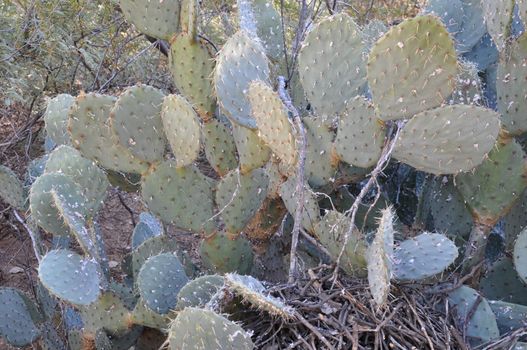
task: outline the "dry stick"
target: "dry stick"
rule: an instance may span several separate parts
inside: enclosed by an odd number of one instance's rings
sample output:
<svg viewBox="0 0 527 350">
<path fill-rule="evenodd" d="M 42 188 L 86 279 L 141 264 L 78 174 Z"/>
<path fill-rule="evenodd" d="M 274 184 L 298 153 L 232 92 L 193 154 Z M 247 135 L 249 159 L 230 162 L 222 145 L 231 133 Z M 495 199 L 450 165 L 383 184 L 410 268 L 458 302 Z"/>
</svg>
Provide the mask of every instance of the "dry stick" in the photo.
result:
<svg viewBox="0 0 527 350">
<path fill-rule="evenodd" d="M 404 124 L 401 122 L 394 136 L 384 147 L 379 160 L 375 168 L 370 174 L 370 178 L 355 200 L 351 208 L 347 212 L 347 213 L 351 212 L 351 218 L 349 227 L 345 233 L 343 245 L 336 261 L 335 269 L 333 275 L 333 280 L 336 281 L 336 279 L 341 259 L 348 243 L 351 234 L 355 226 L 355 219 L 360 204 L 367 193 L 376 182 L 379 175 L 383 170 L 389 160 L 400 132 Z"/>
<path fill-rule="evenodd" d="M 40 264 L 40 262 L 42 258 L 37 245 L 37 241 L 38 241 L 35 233 L 29 227 L 21 217 L 18 212 L 14 209 L 13 208 L 13 213 L 16 218 L 23 226 L 26 230 L 30 236 L 32 243 L 32 245 L 36 259 Z"/>
<path fill-rule="evenodd" d="M 297 275 L 297 262 L 296 251 L 297 249 L 302 216 L 304 205 L 304 177 L 306 154 L 306 150 L 307 140 L 305 130 L 298 111 L 293 105 L 290 97 L 285 88 L 285 78 L 282 76 L 278 76 L 278 93 L 285 106 L 292 115 L 299 137 L 299 155 L 297 171 L 297 181 L 295 191 L 295 196 L 297 196 L 297 206 L 294 217 L 294 224 L 292 234 L 292 238 L 290 256 L 290 264 L 288 282 L 293 283 Z"/>
</svg>

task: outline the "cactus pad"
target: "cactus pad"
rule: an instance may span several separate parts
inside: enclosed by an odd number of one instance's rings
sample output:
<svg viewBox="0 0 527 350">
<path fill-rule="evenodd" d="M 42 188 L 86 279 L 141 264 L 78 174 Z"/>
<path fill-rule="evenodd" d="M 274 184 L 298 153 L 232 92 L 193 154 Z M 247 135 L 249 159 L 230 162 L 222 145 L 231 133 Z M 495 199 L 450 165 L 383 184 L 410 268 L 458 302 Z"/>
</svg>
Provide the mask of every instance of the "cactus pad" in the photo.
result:
<svg viewBox="0 0 527 350">
<path fill-rule="evenodd" d="M 514 5 L 514 0 L 489 1 L 482 0 L 481 3 L 483 9 L 483 13 L 487 29 L 499 51 L 503 51 L 510 34 L 510 26 L 512 21 Z"/>
<path fill-rule="evenodd" d="M 482 163 L 485 157 L 494 146 L 499 132 L 499 123 L 498 114 L 492 110 L 479 107 L 464 105 L 455 105 L 436 108 L 420 113 L 413 118 L 404 126 L 394 149 L 394 157 L 403 162 L 410 165 L 419 170 L 435 174 L 443 174 L 456 173 L 470 170 Z"/>
<path fill-rule="evenodd" d="M 236 234 L 240 233 L 262 205 L 267 193 L 269 178 L 263 169 L 256 169 L 246 174 L 242 174 L 237 170 L 232 171 L 225 176 L 218 182 L 216 190 L 216 203 L 223 219 L 226 225 L 226 229 L 229 233 Z"/>
<path fill-rule="evenodd" d="M 259 168 L 265 165 L 271 156 L 271 151 L 262 141 L 258 136 L 255 131 L 240 125 L 233 123 L 232 126 L 232 133 L 236 146 L 239 158 L 240 169 L 242 173 L 247 173 L 254 169 Z"/>
<path fill-rule="evenodd" d="M 8 204 L 16 208 L 22 208 L 25 202 L 24 193 L 22 184 L 15 173 L 10 169 L 4 166 L 0 165 L 0 198 L 4 200 Z"/>
<path fill-rule="evenodd" d="M 109 119 L 111 110 L 116 100 L 115 97 L 92 93 L 90 94 L 82 94 L 77 97 L 75 103 L 70 110 L 68 128 L 71 138 L 73 146 L 79 150 L 85 158 L 94 160 L 104 168 L 117 171 L 136 173 L 141 173 L 147 169 L 146 164 L 135 157 L 124 147 L 119 144 L 111 128 Z"/>
<path fill-rule="evenodd" d="M 435 233 L 429 233 L 425 232 L 411 239 L 402 242 L 395 248 L 393 267 L 394 277 L 399 280 L 418 280 L 428 278 L 440 273 L 450 266 L 458 256 L 458 250 L 455 244 L 443 235 Z"/>
<path fill-rule="evenodd" d="M 199 154 L 200 146 L 200 126 L 198 118 L 192 107 L 182 95 L 169 95 L 163 100 L 162 115 L 162 123 L 167 137 L 173 153 L 176 159 L 176 167 L 183 167 L 192 164 Z"/>
<path fill-rule="evenodd" d="M 168 316 L 159 314 L 155 312 L 148 308 L 143 300 L 139 299 L 132 313 L 132 319 L 134 324 L 136 324 L 165 331 L 167 331 L 170 320 Z"/>
<path fill-rule="evenodd" d="M 519 234 L 514 247 L 514 264 L 517 272 L 520 278 L 527 284 L 527 229 L 525 229 Z"/>
<path fill-rule="evenodd" d="M 464 53 L 470 51 L 486 33 L 487 31 L 483 15 L 483 10 L 481 1 L 466 0 L 462 0 L 463 12 L 462 24 L 460 30 L 455 35 L 457 53 Z"/>
<path fill-rule="evenodd" d="M 115 335 L 121 335 L 129 329 L 130 323 L 131 313 L 125 306 L 122 300 L 117 295 L 112 292 L 104 292 L 97 300 L 97 301 L 85 307 L 80 310 L 82 317 L 85 331 L 94 333 L 99 329 L 103 329 L 110 334 Z"/>
<path fill-rule="evenodd" d="M 211 236 L 204 239 L 201 244 L 200 249 L 200 254 L 203 264 L 208 268 L 218 273 L 236 272 L 242 274 L 249 273 L 252 267 L 253 261 L 253 252 L 250 244 L 246 239 L 241 236 L 233 238 L 222 232 L 218 232 Z"/>
<path fill-rule="evenodd" d="M 276 61 L 283 59 L 284 51 L 283 35 L 282 24 L 280 15 L 274 6 L 272 1 L 268 0 L 258 0 L 254 1 L 251 1 L 252 5 L 253 15 L 256 26 L 257 36 L 261 40 L 267 54 L 271 58 Z"/>
<path fill-rule="evenodd" d="M 376 117 L 374 106 L 362 97 L 358 97 L 349 101 L 345 109 L 340 115 L 337 134 L 334 145 L 336 153 L 339 159 L 351 165 L 366 168 L 375 165 L 380 157 L 385 138 L 385 129 L 383 123 Z"/>
<path fill-rule="evenodd" d="M 45 128 L 48 136 L 58 145 L 65 145 L 70 144 L 70 137 L 67 130 L 69 109 L 75 101 L 74 97 L 68 94 L 60 94 L 49 100 L 44 114 Z"/>
<path fill-rule="evenodd" d="M 378 40 L 369 54 L 368 69 L 368 82 L 379 117 L 384 120 L 408 118 L 418 113 L 442 105 L 453 91 L 457 74 L 457 60 L 453 41 L 445 28 L 439 19 L 431 15 L 425 15 L 409 19 L 392 28 Z"/>
<path fill-rule="evenodd" d="M 31 301 L 15 288 L 0 288 L 0 313 L 3 317 L 0 317 L 0 337 L 2 337 L 10 344 L 17 347 L 22 347 L 30 344 L 39 336 L 40 332 L 32 318 L 30 308 L 26 303 Z M 36 309 L 34 305 L 31 306 Z"/>
<path fill-rule="evenodd" d="M 119 2 L 126 19 L 135 25 L 139 32 L 152 36 L 156 38 L 168 40 L 178 31 L 180 10 L 181 9 L 180 0 L 165 0 L 161 1 L 139 0 L 120 0 Z"/>
<path fill-rule="evenodd" d="M 511 303 L 503 301 L 499 301 L 489 300 L 489 304 L 495 316 L 499 330 L 501 334 L 505 334 L 518 329 L 525 327 L 525 321 L 527 318 L 527 306 Z M 514 350 L 524 350 L 527 348 L 519 348 L 515 347 Z"/>
<path fill-rule="evenodd" d="M 250 350 L 254 349 L 254 345 L 249 334 L 244 331 L 240 326 L 217 314 L 212 311 L 193 308 L 189 307 L 179 313 L 177 317 L 171 325 L 168 338 L 169 342 L 169 348 L 172 350 L 205 350 L 209 349 L 226 350 Z"/>
<path fill-rule="evenodd" d="M 242 126 L 253 129 L 257 128 L 256 122 L 251 115 L 251 107 L 246 95 L 250 82 L 254 80 L 268 81 L 270 72 L 269 67 L 269 63 L 263 47 L 258 43 L 253 40 L 243 31 L 239 31 L 230 38 L 229 38 L 218 55 L 216 67 L 214 74 L 214 81 L 215 89 L 220 105 L 229 118 Z"/>
<path fill-rule="evenodd" d="M 523 304 L 527 304 L 527 286 L 520 278 L 515 269 L 513 260 L 508 257 L 501 257 L 492 264 L 480 281 L 480 290 L 485 297 L 489 299 L 502 300 L 507 302 Z"/>
<path fill-rule="evenodd" d="M 45 255 L 41 261 L 38 270 L 38 274 L 41 282 L 52 294 L 70 303 L 77 305 L 87 305 L 96 301 L 100 294 L 99 286 L 101 280 L 101 276 L 96 263 L 90 260 L 83 259 L 82 257 L 72 251 L 66 250 L 52 250 Z"/>
<path fill-rule="evenodd" d="M 176 310 L 182 310 L 188 307 L 204 307 L 223 286 L 224 286 L 225 282 L 223 277 L 216 275 L 205 275 L 197 278 L 191 281 L 181 288 L 178 295 Z"/>
<path fill-rule="evenodd" d="M 203 143 L 206 158 L 215 171 L 221 176 L 223 176 L 237 167 L 238 163 L 236 149 L 236 144 L 233 137 L 231 129 L 222 121 L 216 119 L 212 119 L 203 123 L 201 129 L 201 136 Z"/>
<path fill-rule="evenodd" d="M 334 133 L 327 125 L 327 123 L 323 123 L 321 118 L 311 117 L 304 117 L 302 120 L 305 128 L 307 141 L 306 150 L 306 154 L 305 171 L 307 180 L 310 185 L 316 188 L 326 185 L 334 179 L 336 172 L 337 163 L 332 156 L 333 141 L 335 137 Z"/>
<path fill-rule="evenodd" d="M 527 113 L 527 88 L 524 82 L 527 77 L 527 66 L 524 64 L 527 56 L 527 34 L 524 34 L 511 45 L 509 53 L 501 57 L 499 62 L 496 82 L 498 109 L 502 116 L 502 121 L 505 127 L 511 134 L 518 135 L 527 131 L 527 118 L 524 117 Z"/>
<path fill-rule="evenodd" d="M 162 160 L 165 149 L 166 140 L 162 130 L 163 126 L 161 119 L 161 109 L 163 102 L 164 94 L 160 89 L 145 85 L 137 85 L 128 88 L 120 95 L 111 111 L 110 117 L 112 129 L 115 133 L 120 144 L 128 149 L 130 153 L 139 159 L 152 163 Z"/>
<path fill-rule="evenodd" d="M 307 184 L 305 184 L 303 197 L 304 201 L 304 206 L 302 214 L 302 226 L 309 232 L 313 233 L 315 230 L 315 226 L 320 220 L 320 209 L 318 205 L 316 197 L 314 193 Z M 293 176 L 281 185 L 279 190 L 280 196 L 284 202 L 288 211 L 293 215 L 295 214 L 298 205 L 298 201 L 296 198 L 299 194 L 296 193 L 296 186 L 297 180 Z"/>
<path fill-rule="evenodd" d="M 156 217 L 146 212 L 140 213 L 140 220 L 134 228 L 131 241 L 132 249 L 136 249 L 138 247 L 144 242 L 150 238 L 162 235 L 164 231 L 162 224 Z"/>
<path fill-rule="evenodd" d="M 330 17 L 319 22 L 308 32 L 298 55 L 298 69 L 302 86 L 317 115 L 321 117 L 332 118 L 338 113 L 344 110 L 346 102 L 360 93 L 366 81 L 366 59 L 364 51 L 363 35 L 359 27 L 350 16 L 342 13 Z"/>
<path fill-rule="evenodd" d="M 211 219 L 213 215 L 213 188 L 214 184 L 213 180 L 208 178 L 200 173 L 198 169 L 192 166 L 181 168 L 177 168 L 176 161 L 170 160 L 161 164 L 143 179 L 142 186 L 142 197 L 146 202 L 150 211 L 157 215 L 166 223 L 173 223 L 180 228 L 196 232 L 212 232 L 215 228 L 214 223 Z"/>
</svg>

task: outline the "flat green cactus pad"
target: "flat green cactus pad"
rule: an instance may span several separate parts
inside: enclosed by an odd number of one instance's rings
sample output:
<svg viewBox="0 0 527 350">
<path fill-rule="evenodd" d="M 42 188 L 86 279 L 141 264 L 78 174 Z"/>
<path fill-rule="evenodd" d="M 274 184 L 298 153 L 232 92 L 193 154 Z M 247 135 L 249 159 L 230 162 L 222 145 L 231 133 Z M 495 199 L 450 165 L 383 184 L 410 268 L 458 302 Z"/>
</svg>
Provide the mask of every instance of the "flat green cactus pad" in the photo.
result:
<svg viewBox="0 0 527 350">
<path fill-rule="evenodd" d="M 394 259 L 393 268 L 394 278 L 404 281 L 407 280 L 418 280 L 428 278 L 440 273 L 450 266 L 458 256 L 458 249 L 454 243 L 442 234 L 425 232 L 415 237 L 402 242 L 397 246 L 394 252 Z"/>
<path fill-rule="evenodd" d="M 336 153 L 339 159 L 351 165 L 364 168 L 370 167 L 376 164 L 381 154 L 386 132 L 383 123 L 376 117 L 374 106 L 361 96 L 360 96 L 349 101 L 344 110 L 340 115 L 337 134 L 334 145 Z"/>
<path fill-rule="evenodd" d="M 527 319 L 527 306 L 501 301 L 489 300 L 488 302 L 496 318 L 496 320 L 500 333 L 503 334 L 523 328 L 525 323 L 525 319 Z M 521 347 L 520 348 L 517 347 L 513 350 L 523 350 L 527 349 L 527 348 Z"/>
<path fill-rule="evenodd" d="M 253 263 L 253 254 L 251 246 L 248 240 L 241 236 L 235 237 L 230 237 L 226 234 L 222 232 L 218 232 L 212 236 L 204 239 L 200 247 L 200 254 L 203 264 L 208 268 L 218 273 L 236 272 L 242 274 L 250 273 Z"/>
<path fill-rule="evenodd" d="M 345 235 L 349 228 L 350 223 L 350 219 L 343 214 L 333 210 L 327 212 L 320 222 L 315 227 L 315 235 L 323 246 L 328 250 L 331 255 L 332 260 L 336 260 L 340 253 L 342 247 L 344 243 Z M 354 276 L 366 276 L 367 272 L 367 262 L 365 256 L 366 248 L 366 244 L 361 234 L 358 230 L 354 229 L 350 234 L 347 246 L 342 256 L 340 265 L 345 272 Z"/>
<path fill-rule="evenodd" d="M 281 17 L 271 0 L 257 0 L 251 1 L 252 5 L 253 15 L 256 26 L 257 34 L 263 45 L 268 56 L 275 61 L 283 59 L 284 52 L 283 33 Z"/>
<path fill-rule="evenodd" d="M 514 265 L 519 276 L 527 284 L 527 229 L 525 229 L 519 234 L 514 247 Z"/>
<path fill-rule="evenodd" d="M 510 34 L 510 26 L 513 18 L 514 0 L 488 1 L 482 0 L 481 3 L 483 9 L 483 13 L 487 29 L 497 47 L 500 51 L 504 49 Z"/>
<path fill-rule="evenodd" d="M 177 257 L 171 253 L 166 253 L 148 258 L 141 268 L 137 277 L 137 283 L 139 292 L 147 307 L 159 314 L 165 314 L 175 307 L 177 302 L 177 296 L 181 288 L 188 282 L 188 278 L 185 273 L 184 268 Z"/>
<path fill-rule="evenodd" d="M 163 124 L 161 120 L 161 109 L 163 102 L 164 94 L 160 89 L 145 85 L 137 85 L 128 88 L 120 95 L 111 111 L 110 118 L 111 126 L 121 146 L 125 147 L 133 156 L 150 163 L 161 161 L 165 150 L 166 140 L 163 130 Z"/>
<path fill-rule="evenodd" d="M 206 350 L 210 349 L 225 350 L 250 350 L 254 349 L 254 345 L 249 334 L 243 330 L 240 326 L 217 314 L 212 311 L 189 307 L 179 313 L 177 317 L 172 324 L 169 333 L 169 346 L 171 350 Z"/>
<path fill-rule="evenodd" d="M 221 176 L 236 168 L 238 164 L 236 146 L 232 132 L 232 130 L 223 122 L 217 119 L 212 119 L 203 123 L 201 129 L 201 136 L 206 158 L 216 172 Z"/>
<path fill-rule="evenodd" d="M 218 55 L 216 67 L 214 74 L 214 84 L 219 104 L 230 119 L 242 126 L 253 129 L 257 127 L 256 122 L 251 115 L 251 107 L 246 95 L 247 90 L 251 81 L 256 80 L 268 81 L 270 72 L 268 59 L 266 57 L 264 48 L 258 43 L 250 38 L 244 31 L 240 31 L 229 38 Z"/>
<path fill-rule="evenodd" d="M 452 105 L 429 110 L 418 114 L 405 125 L 400 134 L 394 149 L 394 157 L 403 162 L 410 165 L 419 170 L 435 174 L 448 174 L 468 171 L 482 163 L 486 156 L 494 147 L 500 128 L 499 117 L 497 113 L 489 109 L 466 105 Z"/>
<path fill-rule="evenodd" d="M 10 169 L 0 164 L 0 198 L 4 200 L 8 204 L 16 208 L 23 208 L 25 201 L 24 192 L 22 184 L 15 173 Z"/>
<path fill-rule="evenodd" d="M 145 212 L 140 214 L 140 220 L 134 228 L 131 241 L 132 249 L 136 249 L 144 242 L 150 238 L 159 236 L 163 235 L 164 231 L 162 223 L 154 216 L 149 213 Z"/>
<path fill-rule="evenodd" d="M 463 12 L 463 21 L 460 30 L 455 35 L 457 53 L 462 53 L 469 52 L 487 32 L 487 28 L 484 21 L 482 1 L 462 0 Z"/>
<path fill-rule="evenodd" d="M 307 138 L 305 172 L 309 185 L 315 188 L 323 186 L 331 182 L 334 178 L 336 174 L 337 162 L 332 156 L 333 141 L 335 137 L 334 132 L 328 127 L 327 123 L 324 123 L 321 118 L 313 117 L 303 117 L 302 121 L 304 125 Z"/>
<path fill-rule="evenodd" d="M 379 118 L 386 120 L 408 118 L 422 111 L 439 106 L 444 103 L 454 90 L 457 73 L 457 59 L 453 41 L 443 24 L 437 17 L 430 15 L 425 15 L 409 19 L 392 28 L 378 40 L 369 54 L 368 67 L 368 81 Z"/>
<path fill-rule="evenodd" d="M 67 145 L 71 143 L 69 134 L 67 130 L 69 110 L 75 101 L 74 97 L 68 94 L 60 94 L 49 100 L 44 115 L 45 128 L 48 136 L 58 145 Z"/>
<path fill-rule="evenodd" d="M 505 144 L 501 144 L 490 152 L 487 159 L 472 172 L 459 175 L 455 177 L 456 185 L 469 207 L 471 208 L 473 215 L 479 223 L 488 224 L 492 226 L 504 215 L 509 211 L 513 204 L 520 196 L 526 187 L 527 183 L 524 175 L 525 171 L 525 155 L 520 145 L 515 140 L 510 140 Z"/>
<path fill-rule="evenodd" d="M 259 168 L 265 165 L 271 156 L 271 151 L 257 135 L 256 131 L 234 123 L 232 125 L 232 132 L 238 153 L 240 169 L 242 173 L 247 173 L 254 169 Z"/>
<path fill-rule="evenodd" d="M 103 167 L 107 169 L 118 171 L 134 173 L 141 173 L 147 169 L 147 165 L 142 161 L 135 157 L 124 147 L 119 144 L 111 128 L 109 119 L 111 110 L 116 102 L 116 98 L 112 96 L 101 95 L 94 93 L 82 94 L 77 97 L 75 103 L 70 110 L 68 128 L 71 138 L 73 146 L 79 150 L 85 158 L 94 160 Z"/>
<path fill-rule="evenodd" d="M 62 145 L 56 148 L 49 156 L 45 169 L 46 174 L 55 172 L 63 174 L 71 178 L 80 188 L 87 202 L 89 213 L 94 215 L 100 207 L 105 198 L 107 188 L 109 185 L 105 172 L 90 160 L 85 158 L 75 149 L 69 146 Z"/>
<path fill-rule="evenodd" d="M 202 308 L 213 298 L 224 285 L 224 278 L 218 275 L 206 275 L 197 278 L 191 281 L 181 288 L 179 292 L 177 304 L 175 310 L 182 310 L 188 307 L 197 307 Z"/>
<path fill-rule="evenodd" d="M 30 344 L 39 336 L 40 332 L 32 318 L 30 310 L 27 304 L 30 300 L 19 291 L 13 288 L 0 288 L 0 313 L 3 317 L 0 317 L 0 336 L 6 340 L 10 344 L 17 347 L 23 347 Z M 36 310 L 36 305 L 32 307 Z"/>
<path fill-rule="evenodd" d="M 68 176 L 58 173 L 50 173 L 39 176 L 32 186 L 29 194 L 31 214 L 40 227 L 49 232 L 58 235 L 67 235 L 69 232 L 57 208 L 52 205 L 53 201 L 52 192 L 56 192 L 67 202 L 69 207 L 75 208 L 77 213 L 82 217 L 86 216 L 89 212 L 88 205 L 80 187 Z"/>
<path fill-rule="evenodd" d="M 256 169 L 246 174 L 242 174 L 237 170 L 232 171 L 225 176 L 218 182 L 216 190 L 216 203 L 222 218 L 226 225 L 226 229 L 229 233 L 236 234 L 240 233 L 262 205 L 268 191 L 269 179 L 264 169 Z"/>
<path fill-rule="evenodd" d="M 320 220 L 320 209 L 315 194 L 307 184 L 305 184 L 303 197 L 304 201 L 304 206 L 302 214 L 302 226 L 309 232 L 313 233 L 315 230 L 315 226 Z M 297 209 L 298 203 L 297 199 L 299 194 L 296 193 L 296 186 L 297 182 L 296 178 L 292 177 L 288 179 L 288 180 L 281 184 L 279 191 L 280 196 L 284 202 L 288 211 L 294 216 Z"/>
<path fill-rule="evenodd" d="M 507 55 L 503 55 L 500 59 L 498 66 L 496 85 L 498 109 L 501 114 L 503 125 L 511 134 L 518 135 L 527 131 L 527 118 L 524 117 L 527 113 L 527 87 L 525 83 L 527 76 L 527 66 L 524 64 L 527 57 L 527 34 L 524 34 L 513 42 Z"/>
<path fill-rule="evenodd" d="M 146 306 L 146 304 L 143 299 L 139 299 L 133 311 L 132 316 L 133 323 L 136 324 L 152 328 L 159 329 L 163 331 L 167 331 L 169 327 L 170 319 L 167 315 L 162 315 L 155 312 Z"/>
<path fill-rule="evenodd" d="M 302 86 L 317 115 L 321 117 L 332 118 L 338 113 L 343 111 L 347 101 L 360 94 L 366 81 L 366 61 L 363 35 L 359 27 L 350 16 L 342 13 L 330 17 L 319 22 L 308 32 L 300 50 L 298 58 L 299 73 Z"/>
<path fill-rule="evenodd" d="M 513 260 L 510 258 L 505 256 L 500 258 L 494 262 L 486 272 L 486 274 L 481 278 L 479 287 L 483 295 L 488 299 L 501 300 L 512 303 L 527 304 L 527 286 L 519 276 L 515 268 Z"/>
<path fill-rule="evenodd" d="M 101 276 L 96 263 L 91 260 L 84 259 L 80 256 L 72 251 L 68 250 L 52 250 L 45 255 L 41 261 L 38 270 L 38 274 L 41 282 L 52 294 L 70 303 L 77 305 L 88 305 L 96 301 L 100 294 L 100 286 Z"/>
<path fill-rule="evenodd" d="M 199 155 L 200 147 L 200 124 L 196 113 L 192 107 L 182 95 L 169 95 L 163 100 L 162 115 L 162 124 L 173 153 L 175 157 L 176 167 L 183 167 L 192 164 Z"/>
<path fill-rule="evenodd" d="M 161 164 L 149 174 L 142 179 L 142 196 L 151 212 L 157 215 L 166 223 L 173 223 L 180 228 L 196 232 L 204 232 L 211 233 L 215 228 L 214 221 L 210 220 L 213 216 L 213 195 L 214 181 L 206 177 L 196 168 L 191 166 L 178 169 L 176 161 L 170 160 Z"/>
<path fill-rule="evenodd" d="M 119 298 L 119 296 L 112 292 L 108 291 L 101 294 L 99 298 L 95 302 L 80 309 L 83 321 L 85 331 L 94 333 L 99 329 L 103 329 L 110 334 L 115 335 L 121 335 L 127 331 L 131 325 L 130 323 L 131 313 L 124 304 L 123 300 Z"/>
<path fill-rule="evenodd" d="M 201 117 L 206 120 L 210 118 L 214 115 L 215 105 L 214 95 L 212 89 L 212 81 L 211 79 L 214 68 L 214 62 L 211 54 L 204 41 L 196 40 L 191 33 L 179 33 L 171 44 L 169 55 L 169 61 L 170 69 L 176 85 L 181 93 L 192 103 Z"/>
<path fill-rule="evenodd" d="M 149 0 L 119 0 L 120 6 L 124 15 L 127 20 L 135 25 L 139 32 L 152 36 L 156 38 L 168 40 L 177 32 L 179 24 L 179 18 L 181 6 L 181 0 L 175 0 L 151 1 Z"/>
</svg>

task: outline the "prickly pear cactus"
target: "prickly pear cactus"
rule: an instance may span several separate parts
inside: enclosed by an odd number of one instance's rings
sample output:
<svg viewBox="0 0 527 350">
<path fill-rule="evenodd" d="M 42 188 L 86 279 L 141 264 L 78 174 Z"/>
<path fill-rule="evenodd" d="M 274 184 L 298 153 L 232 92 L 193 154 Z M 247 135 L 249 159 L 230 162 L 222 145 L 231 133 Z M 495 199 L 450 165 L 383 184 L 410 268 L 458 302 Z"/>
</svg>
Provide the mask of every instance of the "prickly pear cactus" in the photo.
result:
<svg viewBox="0 0 527 350">
<path fill-rule="evenodd" d="M 51 138 L 57 145 L 67 145 L 71 143 L 69 134 L 67 130 L 69 110 L 75 101 L 74 97 L 68 94 L 60 94 L 48 101 L 46 110 L 44 114 L 44 119 L 47 136 Z"/>
<path fill-rule="evenodd" d="M 203 123 L 201 127 L 201 138 L 202 140 L 206 158 L 213 168 L 220 176 L 224 176 L 230 171 L 236 168 L 238 164 L 236 146 L 232 131 L 224 122 L 216 119 L 211 120 Z"/>
<path fill-rule="evenodd" d="M 223 287 L 225 283 L 224 278 L 218 275 L 206 275 L 197 278 L 191 281 L 181 288 L 178 294 L 177 299 L 176 310 L 182 310 L 188 307 L 196 307 L 201 308 L 207 305 L 211 300 Z"/>
<path fill-rule="evenodd" d="M 242 274 L 250 273 L 253 263 L 253 253 L 250 243 L 242 236 L 233 237 L 223 232 L 218 232 L 204 239 L 200 247 L 200 254 L 204 265 L 208 268 L 218 273 L 236 272 Z"/>
<path fill-rule="evenodd" d="M 124 15 L 127 20 L 135 25 L 139 31 L 156 38 L 169 40 L 178 30 L 179 22 L 179 17 L 181 6 L 181 0 L 152 1 L 146 0 L 120 0 L 119 3 Z"/>
<path fill-rule="evenodd" d="M 0 288 L 0 312 L 2 316 L 0 319 L 0 336 L 6 340 L 10 344 L 17 347 L 22 347 L 30 344 L 41 334 L 30 313 L 37 308 L 32 302 L 19 291 L 13 288 Z"/>
<path fill-rule="evenodd" d="M 0 197 L 7 203 L 12 206 L 16 208 L 23 208 L 25 201 L 24 192 L 22 184 L 15 173 L 10 169 L 4 166 L 0 165 Z"/>
</svg>

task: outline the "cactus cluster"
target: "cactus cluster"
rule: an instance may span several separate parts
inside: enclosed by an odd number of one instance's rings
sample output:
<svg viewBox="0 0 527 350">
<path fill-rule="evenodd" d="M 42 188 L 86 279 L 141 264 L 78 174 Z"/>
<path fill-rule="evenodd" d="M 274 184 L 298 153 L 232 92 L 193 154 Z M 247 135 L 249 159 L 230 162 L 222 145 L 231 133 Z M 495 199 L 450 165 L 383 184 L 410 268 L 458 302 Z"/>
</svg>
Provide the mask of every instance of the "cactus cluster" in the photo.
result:
<svg viewBox="0 0 527 350">
<path fill-rule="evenodd" d="M 178 94 L 141 84 L 129 87 L 115 96 L 84 92 L 78 96 L 60 95 L 49 101 L 45 116 L 47 136 L 58 146 L 32 168 L 25 184 L 11 170 L 0 166 L 0 196 L 15 209 L 29 209 L 32 221 L 41 229 L 66 242 L 43 251 L 37 272 L 44 296 L 39 304 L 56 298 L 72 306 L 68 334 L 72 349 L 92 341 L 97 348 L 124 349 L 139 341 L 145 327 L 158 329 L 168 338 L 169 349 L 254 349 L 250 332 L 220 313 L 217 306 L 234 295 L 253 308 L 288 321 L 297 311 L 268 293 L 265 286 L 251 274 L 274 280 L 284 280 L 283 254 L 276 231 L 285 237 L 291 232 L 286 220 L 301 208 L 299 228 L 317 241 L 346 274 L 359 278 L 367 277 L 374 304 L 380 309 L 387 302 L 391 283 L 436 279 L 454 263 L 465 240 L 463 269 L 469 269 L 484 260 L 487 241 L 493 227 L 503 219 L 507 256 L 495 261 L 481 279 L 480 292 L 462 285 L 447 296 L 473 345 L 491 341 L 507 330 L 518 329 L 524 310 L 527 275 L 527 223 L 521 215 L 527 185 L 523 134 L 527 130 L 525 81 L 526 35 L 515 37 L 511 27 L 515 1 L 430 0 L 418 16 L 388 28 L 376 21 L 362 26 L 346 13 L 335 14 L 311 26 L 298 50 L 297 85 L 290 81 L 289 92 L 275 89 L 276 74 L 284 69 L 283 43 L 275 38 L 282 30 L 275 7 L 269 1 L 240 1 L 241 28 L 230 37 L 213 59 L 212 46 L 198 35 L 198 2 L 191 0 L 120 0 L 123 15 L 144 34 L 171 41 L 169 64 Z M 137 190 L 150 213 L 143 213 L 130 238 L 131 251 L 123 260 L 124 281 L 120 284 L 111 277 L 97 218 L 108 188 L 118 178 L 137 178 Z M 412 237 L 403 233 L 398 218 L 399 202 L 379 188 L 369 197 L 375 201 L 370 208 L 360 202 L 353 215 L 352 205 L 372 167 L 383 165 L 391 155 L 400 167 L 415 175 L 416 221 L 420 233 Z M 41 337 L 45 343 L 54 341 L 47 331 L 50 317 L 22 293 L 3 287 L 0 291 L 0 310 L 14 322 L 0 321 L 0 335 L 16 347 L 26 345 Z M 200 254 L 205 276 L 165 229 L 164 224 L 201 236 Z M 517 1 L 519 16 L 525 21 L 525 1 Z M 310 257 L 310 245 L 299 246 L 299 253 Z M 295 112 L 300 116 L 300 126 L 293 121 Z M 305 168 L 297 171 L 304 153 Z"/>
</svg>

